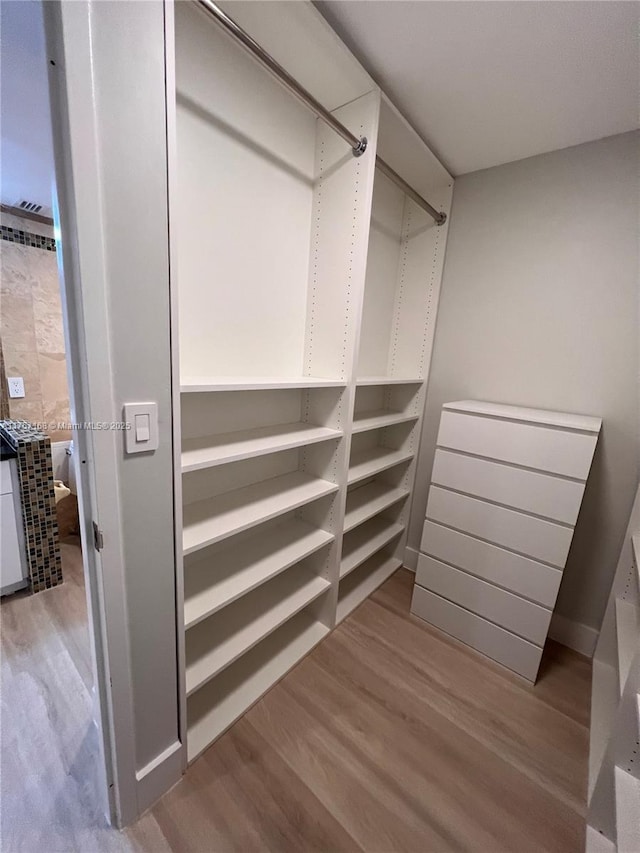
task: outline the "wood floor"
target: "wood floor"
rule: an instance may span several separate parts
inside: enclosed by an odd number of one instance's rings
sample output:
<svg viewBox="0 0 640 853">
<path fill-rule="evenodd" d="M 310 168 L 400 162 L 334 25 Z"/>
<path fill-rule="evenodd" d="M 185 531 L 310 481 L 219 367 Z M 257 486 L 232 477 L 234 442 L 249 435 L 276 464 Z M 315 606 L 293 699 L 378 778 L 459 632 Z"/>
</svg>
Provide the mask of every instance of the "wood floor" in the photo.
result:
<svg viewBox="0 0 640 853">
<path fill-rule="evenodd" d="M 535 688 L 408 614 L 413 575 L 401 569 L 190 768 L 183 780 L 134 826 L 121 833 L 105 827 L 93 798 L 91 768 L 98 744 L 90 720 L 89 661 L 78 550 L 65 545 L 66 583 L 59 589 L 2 604 L 2 853 L 46 851 L 125 851 L 221 853 L 228 851 L 368 851 L 372 853 L 463 851 L 478 853 L 574 852 L 583 850 L 587 768 L 590 662 L 552 642 L 546 650 L 541 676 Z"/>
</svg>

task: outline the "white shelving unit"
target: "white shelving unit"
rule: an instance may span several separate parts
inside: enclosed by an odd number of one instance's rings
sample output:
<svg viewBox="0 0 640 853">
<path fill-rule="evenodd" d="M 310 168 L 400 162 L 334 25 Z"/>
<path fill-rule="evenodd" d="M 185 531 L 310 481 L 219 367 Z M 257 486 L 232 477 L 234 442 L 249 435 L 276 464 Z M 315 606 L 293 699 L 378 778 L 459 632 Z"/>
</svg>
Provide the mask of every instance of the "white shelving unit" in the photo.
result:
<svg viewBox="0 0 640 853">
<path fill-rule="evenodd" d="M 436 208 L 449 212 L 453 182 L 448 173 L 370 79 L 310 3 L 222 4 L 224 10 L 356 135 L 368 137 L 366 153 L 354 158 L 344 141 L 285 90 L 192 2 L 168 6 L 167 85 L 169 105 L 170 193 L 176 523 L 181 549 L 177 555 L 182 675 L 181 732 L 186 762 L 194 759 L 402 563 L 447 232 L 375 168 L 376 152 Z"/>
<path fill-rule="evenodd" d="M 605 849 L 626 853 L 636 853 L 640 847 L 640 488 L 633 508 L 593 661 L 591 729 L 590 734 L 587 852 L 592 853 Z"/>
</svg>

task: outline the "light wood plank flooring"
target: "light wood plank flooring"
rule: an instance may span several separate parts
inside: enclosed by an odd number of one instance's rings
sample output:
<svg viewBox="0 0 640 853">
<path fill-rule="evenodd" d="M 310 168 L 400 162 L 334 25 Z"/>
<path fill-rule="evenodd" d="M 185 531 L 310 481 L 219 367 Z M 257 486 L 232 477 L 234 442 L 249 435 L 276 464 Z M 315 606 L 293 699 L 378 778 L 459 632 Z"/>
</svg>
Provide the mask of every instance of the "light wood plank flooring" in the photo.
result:
<svg viewBox="0 0 640 853">
<path fill-rule="evenodd" d="M 2 603 L 2 851 L 125 851 L 221 853 L 228 851 L 322 851 L 515 853 L 583 850 L 589 715 L 590 661 L 550 642 L 545 654 L 541 676 L 536 688 L 408 614 L 413 575 L 401 569 L 192 766 L 181 782 L 135 825 L 121 833 L 106 828 L 97 808 L 92 783 L 97 742 L 91 720 L 89 652 L 79 549 L 64 545 L 66 583 L 59 589 Z"/>
</svg>

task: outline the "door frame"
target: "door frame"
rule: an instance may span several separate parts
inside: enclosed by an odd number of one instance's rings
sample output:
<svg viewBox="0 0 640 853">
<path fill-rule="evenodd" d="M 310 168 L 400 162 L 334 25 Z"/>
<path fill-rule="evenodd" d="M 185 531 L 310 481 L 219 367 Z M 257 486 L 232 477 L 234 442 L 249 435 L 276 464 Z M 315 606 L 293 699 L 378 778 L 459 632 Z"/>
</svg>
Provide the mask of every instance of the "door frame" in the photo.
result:
<svg viewBox="0 0 640 853">
<path fill-rule="evenodd" d="M 74 3 L 74 15 L 62 14 L 61 3 L 42 3 L 45 26 L 56 183 L 55 217 L 67 355 L 70 380 L 71 414 L 74 424 L 121 422 L 121 413 L 116 411 L 111 366 L 109 315 L 104 258 L 104 222 L 102 214 L 98 140 L 94 104 L 94 86 L 91 51 L 90 6 L 86 3 Z M 104 764 L 103 806 L 108 820 L 121 828 L 139 817 L 135 756 L 135 734 L 130 647 L 117 459 L 121 452 L 122 433 L 113 429 L 78 429 L 74 434 L 82 547 L 87 593 L 90 640 L 96 692 L 95 716 L 100 735 L 101 757 Z M 94 522 L 103 534 L 103 547 L 97 551 L 94 539 Z M 74 44 L 73 57 L 65 56 L 65 44 Z M 74 103 L 83 115 L 71 115 Z M 68 99 L 67 91 L 79 94 Z"/>
</svg>

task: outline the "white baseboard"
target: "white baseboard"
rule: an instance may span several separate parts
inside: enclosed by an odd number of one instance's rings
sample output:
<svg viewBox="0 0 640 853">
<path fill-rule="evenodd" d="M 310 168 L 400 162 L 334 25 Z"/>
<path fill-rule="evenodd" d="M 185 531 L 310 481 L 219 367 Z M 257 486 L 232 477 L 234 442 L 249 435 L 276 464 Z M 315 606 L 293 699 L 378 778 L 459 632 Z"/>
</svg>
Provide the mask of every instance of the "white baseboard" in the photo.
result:
<svg viewBox="0 0 640 853">
<path fill-rule="evenodd" d="M 405 548 L 404 561 L 404 567 L 414 572 L 416 571 L 417 567 L 418 558 L 419 552 L 415 549 L 408 546 Z"/>
<path fill-rule="evenodd" d="M 144 767 L 136 772 L 138 812 L 141 816 L 159 797 L 171 788 L 181 778 L 184 768 L 184 751 L 180 741 L 176 741 Z"/>
<path fill-rule="evenodd" d="M 549 632 L 550 638 L 590 658 L 593 656 L 598 636 L 598 631 L 591 627 L 571 620 L 555 612 L 552 617 Z"/>
</svg>

